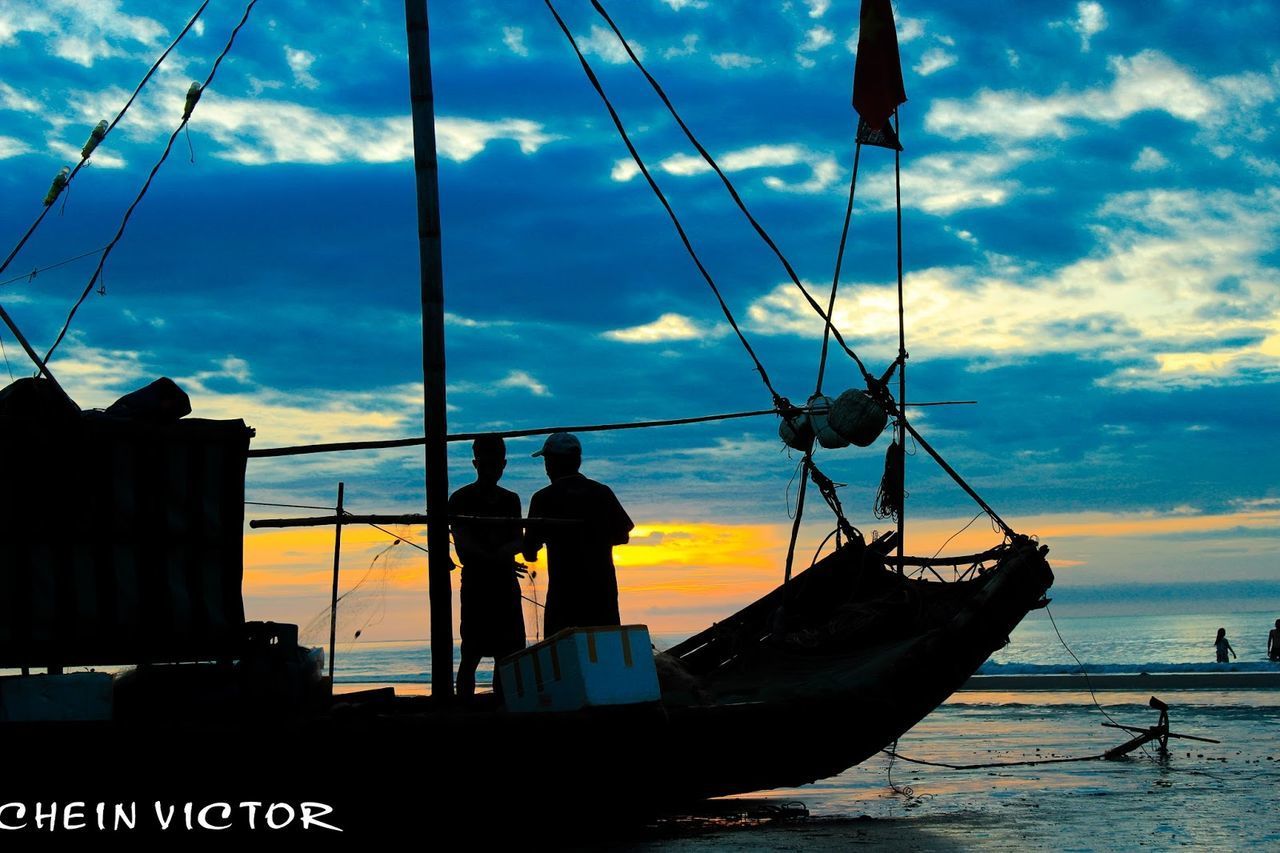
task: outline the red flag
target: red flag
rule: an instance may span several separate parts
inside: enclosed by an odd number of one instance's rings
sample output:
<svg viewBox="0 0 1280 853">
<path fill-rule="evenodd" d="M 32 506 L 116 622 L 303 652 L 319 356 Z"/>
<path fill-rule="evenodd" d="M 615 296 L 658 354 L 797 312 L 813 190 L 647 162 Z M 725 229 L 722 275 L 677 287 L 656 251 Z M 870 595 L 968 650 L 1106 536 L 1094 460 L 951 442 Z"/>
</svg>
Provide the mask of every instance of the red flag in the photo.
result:
<svg viewBox="0 0 1280 853">
<path fill-rule="evenodd" d="M 904 88 L 895 26 L 890 0 L 863 0 L 861 8 L 859 37 L 856 57 L 853 102 L 855 109 L 871 129 L 877 131 L 883 128 L 897 106 L 907 100 Z"/>
</svg>

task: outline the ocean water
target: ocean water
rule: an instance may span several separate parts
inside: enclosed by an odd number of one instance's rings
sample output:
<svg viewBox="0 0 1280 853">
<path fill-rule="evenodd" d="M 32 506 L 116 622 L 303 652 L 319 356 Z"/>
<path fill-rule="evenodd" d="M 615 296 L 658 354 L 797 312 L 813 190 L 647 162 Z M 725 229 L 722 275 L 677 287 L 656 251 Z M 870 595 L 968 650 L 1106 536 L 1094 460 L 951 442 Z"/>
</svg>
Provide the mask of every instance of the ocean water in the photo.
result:
<svg viewBox="0 0 1280 853">
<path fill-rule="evenodd" d="M 1277 671 L 1280 666 L 1266 659 L 1267 634 L 1280 614 L 1268 612 L 1237 612 L 1220 615 L 1053 616 L 1043 610 L 1031 612 L 1010 637 L 1010 644 L 995 654 L 979 671 L 984 674 L 1068 673 L 1080 670 L 1068 647 L 1089 672 L 1166 672 Z M 429 683 L 430 653 L 427 641 L 340 643 L 336 654 L 335 676 L 338 684 L 387 683 L 403 685 L 406 690 Z M 1214 638 L 1219 627 L 1225 628 L 1239 659 L 1225 665 L 1215 663 Z M 669 648 L 686 637 L 682 634 L 658 634 L 653 639 L 659 649 Z M 478 675 L 478 685 L 492 683 L 492 660 L 483 660 Z"/>
</svg>

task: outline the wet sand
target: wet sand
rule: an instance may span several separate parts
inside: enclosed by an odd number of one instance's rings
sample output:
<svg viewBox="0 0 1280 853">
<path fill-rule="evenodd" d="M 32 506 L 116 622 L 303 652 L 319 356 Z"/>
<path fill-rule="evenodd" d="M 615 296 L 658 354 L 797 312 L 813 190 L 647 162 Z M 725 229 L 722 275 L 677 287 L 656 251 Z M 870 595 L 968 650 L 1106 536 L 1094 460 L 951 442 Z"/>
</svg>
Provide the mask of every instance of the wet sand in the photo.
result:
<svg viewBox="0 0 1280 853">
<path fill-rule="evenodd" d="M 1280 849 L 1280 691 L 1167 691 L 1157 694 L 1171 706 L 1172 731 L 1220 739 L 1221 745 L 1173 740 L 1168 758 L 1140 752 L 1125 760 L 958 771 L 895 762 L 892 767 L 892 781 L 911 790 L 896 794 L 887 787 L 890 759 L 881 755 L 832 779 L 799 788 L 723 800 L 696 815 L 673 816 L 652 825 L 640 836 L 599 841 L 609 849 L 698 851 L 883 849 L 888 850 L 1109 850 L 1193 848 L 1223 850 Z M 960 693 L 900 741 L 903 755 L 956 764 L 1030 760 L 1094 754 L 1122 742 L 1124 734 L 1098 725 L 1104 719 L 1085 693 Z M 1120 723 L 1145 726 L 1156 722 L 1145 693 L 1099 695 L 1104 706 Z M 797 801 L 806 804 L 810 817 L 786 819 L 770 816 L 769 809 Z"/>
</svg>

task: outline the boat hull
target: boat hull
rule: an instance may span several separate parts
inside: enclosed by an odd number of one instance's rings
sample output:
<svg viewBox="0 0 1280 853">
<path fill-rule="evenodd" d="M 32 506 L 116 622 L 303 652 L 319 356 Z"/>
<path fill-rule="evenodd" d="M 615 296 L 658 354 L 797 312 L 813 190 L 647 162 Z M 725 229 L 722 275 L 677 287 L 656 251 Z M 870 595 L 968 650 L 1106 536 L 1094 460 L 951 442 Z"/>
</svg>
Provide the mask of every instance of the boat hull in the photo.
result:
<svg viewBox="0 0 1280 853">
<path fill-rule="evenodd" d="M 837 622 L 821 642 L 796 645 L 794 633 L 773 632 L 749 665 L 722 664 L 697 674 L 704 691 L 701 701 L 682 701 L 673 695 L 661 703 L 560 713 L 509 714 L 500 711 L 436 707 L 428 697 L 336 707 L 324 715 L 199 719 L 167 717 L 94 723 L 4 723 L 0 735 L 10 765 L 22 771 L 0 781 L 0 802 L 137 802 L 140 829 L 158 829 L 153 804 L 181 804 L 192 802 L 197 824 L 203 805 L 249 802 L 326 805 L 331 823 L 356 833 L 412 829 L 440 819 L 536 819 L 543 831 L 581 830 L 587 817 L 608 822 L 636 818 L 702 798 L 803 784 L 839 773 L 887 747 L 960 687 L 1043 596 L 1052 578 L 1042 550 L 1029 546 L 965 589 L 918 589 L 919 595 L 947 595 L 951 605 L 931 629 L 902 636 L 881 629 L 864 641 Z M 848 571 L 887 572 L 848 552 L 797 577 L 792 595 L 808 592 L 819 599 L 848 586 Z M 876 574 L 861 579 L 872 603 L 884 597 L 884 587 L 912 583 Z M 233 812 L 233 830 L 246 830 L 243 810 Z"/>
</svg>

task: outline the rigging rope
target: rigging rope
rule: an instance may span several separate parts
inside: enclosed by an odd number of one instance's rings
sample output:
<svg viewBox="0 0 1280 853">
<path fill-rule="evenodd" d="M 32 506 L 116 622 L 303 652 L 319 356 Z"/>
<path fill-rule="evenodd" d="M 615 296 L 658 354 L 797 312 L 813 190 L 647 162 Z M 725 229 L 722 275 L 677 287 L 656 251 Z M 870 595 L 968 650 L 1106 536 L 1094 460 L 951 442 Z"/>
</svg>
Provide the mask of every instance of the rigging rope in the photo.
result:
<svg viewBox="0 0 1280 853">
<path fill-rule="evenodd" d="M 656 79 L 649 73 L 615 23 L 597 0 L 592 0 L 593 6 L 608 24 L 622 44 L 629 57 L 650 84 L 695 149 L 718 176 L 735 203 L 756 232 L 778 259 L 794 285 L 798 288 L 814 311 L 827 323 L 831 323 L 832 319 L 801 282 L 793 267 L 773 240 L 748 209 L 730 180 L 711 155 L 702 145 L 684 121 Z M 847 344 L 838 329 L 830 325 L 831 330 L 843 349 L 855 361 L 866 382 L 873 382 L 874 378 L 867 370 L 858 356 Z"/>
<path fill-rule="evenodd" d="M 1022 766 L 1034 766 L 1044 764 L 1069 763 L 1088 761 L 1101 760 L 1106 758 L 1106 752 L 1084 756 L 1060 758 L 1051 758 L 1009 762 L 1001 762 L 961 765 L 911 758 L 897 752 L 896 749 L 885 748 L 880 751 L 892 758 L 912 763 L 955 770 L 967 770 Z"/>
<path fill-rule="evenodd" d="M 847 205 L 837 255 L 827 312 L 824 322 L 824 330 L 814 395 L 821 394 L 827 359 L 829 341 L 834 325 L 834 309 L 853 208 L 862 144 L 858 141 L 855 145 L 855 153 Z"/>
<path fill-rule="evenodd" d="M 791 578 L 795 549 L 803 513 L 806 490 L 811 465 L 812 445 L 801 462 L 801 480 L 798 491 L 796 511 L 794 517 L 786 559 L 784 573 L 784 584 L 789 582 Z"/>
<path fill-rule="evenodd" d="M 82 150 L 82 157 L 78 164 L 61 181 L 60 191 L 66 188 L 79 171 L 84 167 L 101 141 L 114 129 L 132 105 L 143 88 L 163 62 L 194 25 L 206 8 L 210 0 L 204 0 L 182 30 L 150 67 L 125 104 L 106 128 L 99 133 L 97 127 Z M 27 231 L 0 265 L 0 274 L 7 268 L 41 223 L 51 208 L 53 199 L 49 199 Z"/>
<path fill-rule="evenodd" d="M 250 0 L 239 22 L 232 31 L 226 44 L 218 56 L 203 83 L 193 83 L 188 91 L 182 119 L 169 138 L 161 156 L 153 167 L 138 194 L 126 211 L 115 235 L 104 249 L 94 272 L 81 295 L 71 309 L 58 335 L 43 359 L 47 363 L 58 346 L 64 338 L 79 308 L 87 298 L 101 274 L 106 261 L 114 248 L 119 242 L 134 211 L 147 192 L 155 176 L 168 157 L 177 136 L 188 124 L 196 104 L 215 76 L 222 62 L 230 51 L 238 34 L 247 21 L 250 13 L 259 0 Z"/>
<path fill-rule="evenodd" d="M 784 407 L 744 412 L 653 421 L 567 426 L 542 427 L 518 430 L 448 434 L 445 442 L 471 441 L 481 437 L 496 436 L 507 438 L 543 435 L 555 432 L 598 432 L 673 426 L 778 414 L 786 415 L 794 413 L 796 409 L 788 404 Z M 248 451 L 248 458 L 260 458 L 343 451 L 398 448 L 423 445 L 426 440 L 423 436 L 413 438 L 331 443 L 254 449 Z"/>
<path fill-rule="evenodd" d="M 669 216 L 687 252 L 716 298 L 724 315 L 753 362 L 776 406 L 786 402 L 773 386 L 763 365 L 738 325 L 712 277 L 698 256 L 679 219 L 657 183 L 647 168 L 629 136 L 618 114 L 589 63 L 566 24 L 550 0 L 543 0 L 575 52 L 589 81 L 603 101 L 618 132 L 637 166 Z"/>
<path fill-rule="evenodd" d="M 22 281 L 32 282 L 40 274 L 66 265 L 73 262 L 102 252 L 105 248 L 104 246 L 83 253 L 48 265 L 40 268 L 33 268 L 30 272 L 0 281 L 0 287 L 10 285 Z"/>
</svg>

